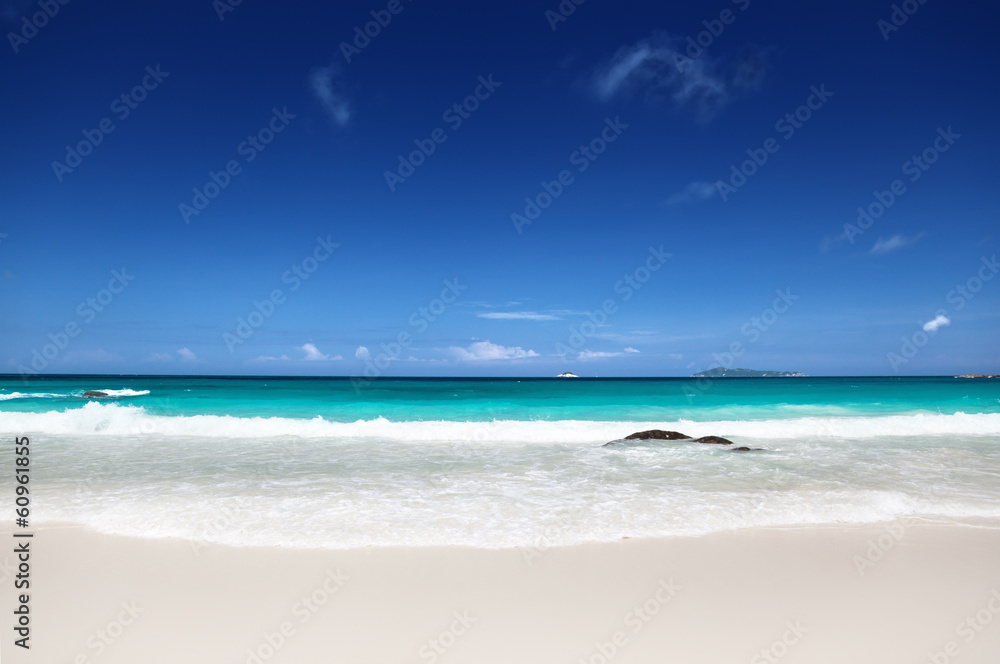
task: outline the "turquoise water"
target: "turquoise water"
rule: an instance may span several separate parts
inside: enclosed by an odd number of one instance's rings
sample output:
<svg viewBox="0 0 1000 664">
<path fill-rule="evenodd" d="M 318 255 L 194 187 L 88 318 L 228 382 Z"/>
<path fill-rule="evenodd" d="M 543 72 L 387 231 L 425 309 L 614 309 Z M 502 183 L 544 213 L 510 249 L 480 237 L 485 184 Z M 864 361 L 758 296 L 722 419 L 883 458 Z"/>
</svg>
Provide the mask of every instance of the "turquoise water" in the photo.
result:
<svg viewBox="0 0 1000 664">
<path fill-rule="evenodd" d="M 15 376 L 0 380 L 0 435 L 31 436 L 35 522 L 73 522 L 104 532 L 143 537 L 176 537 L 235 545 L 337 548 L 392 545 L 544 546 L 635 537 L 689 536 L 746 527 L 879 522 L 902 518 L 946 520 L 1000 519 L 1000 380 L 937 378 L 658 379 L 382 379 L 361 386 L 347 379 L 52 376 L 25 383 Z M 675 429 L 692 436 L 717 435 L 762 451 L 737 454 L 722 446 L 672 441 L 603 448 L 603 443 L 649 428 Z M 109 392 L 105 399 L 84 399 L 85 389 Z M 4 446 L 0 463 L 10 462 L 11 446 Z"/>
<path fill-rule="evenodd" d="M 16 377 L 0 378 L 0 411 L 42 412 L 83 407 L 89 401 L 81 397 L 85 390 L 129 390 L 148 394 L 121 396 L 105 401 L 125 406 L 139 406 L 152 415 L 217 415 L 304 418 L 321 417 L 338 423 L 382 417 L 390 421 L 575 420 L 614 421 L 761 419 L 835 415 L 874 416 L 920 412 L 935 413 L 1000 413 L 1000 380 L 940 378 L 853 378 L 725 379 L 709 381 L 690 379 L 384 379 L 358 384 L 350 379 L 283 378 L 230 378 L 55 376 L 24 382 Z"/>
</svg>

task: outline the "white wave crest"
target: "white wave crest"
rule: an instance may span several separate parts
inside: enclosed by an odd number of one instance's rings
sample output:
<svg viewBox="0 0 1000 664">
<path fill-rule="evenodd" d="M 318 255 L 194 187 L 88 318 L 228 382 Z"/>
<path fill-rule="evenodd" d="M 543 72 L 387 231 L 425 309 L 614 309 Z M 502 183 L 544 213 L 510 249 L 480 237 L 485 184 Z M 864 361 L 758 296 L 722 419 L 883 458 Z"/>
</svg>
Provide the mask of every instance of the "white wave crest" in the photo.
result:
<svg viewBox="0 0 1000 664">
<path fill-rule="evenodd" d="M 417 442 L 460 441 L 532 443 L 594 443 L 618 439 L 637 431 L 654 428 L 678 430 L 692 436 L 717 435 L 736 439 L 773 440 L 823 437 L 853 439 L 931 435 L 1000 435 L 1000 413 L 980 414 L 956 414 L 919 413 L 876 417 L 808 417 L 762 420 L 625 422 L 569 420 L 547 421 L 390 421 L 383 418 L 345 422 L 332 421 L 319 417 L 304 419 L 277 417 L 243 417 L 210 415 L 172 416 L 150 414 L 142 407 L 90 402 L 83 407 L 41 413 L 0 412 L 0 432 L 75 435 L 148 435 L 246 439 L 288 436 L 307 438 L 356 439 L 382 439 Z"/>
<path fill-rule="evenodd" d="M 134 390 L 126 388 L 121 390 L 109 389 L 99 389 L 95 391 L 104 392 L 108 397 L 119 397 L 140 396 L 147 395 L 151 392 L 148 390 Z"/>
</svg>

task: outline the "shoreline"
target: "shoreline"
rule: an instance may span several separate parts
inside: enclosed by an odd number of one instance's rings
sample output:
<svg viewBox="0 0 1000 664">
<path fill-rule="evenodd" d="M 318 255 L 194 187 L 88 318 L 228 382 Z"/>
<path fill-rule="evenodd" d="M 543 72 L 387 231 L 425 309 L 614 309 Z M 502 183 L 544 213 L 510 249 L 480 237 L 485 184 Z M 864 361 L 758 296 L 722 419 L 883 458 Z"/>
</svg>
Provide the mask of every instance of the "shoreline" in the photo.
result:
<svg viewBox="0 0 1000 664">
<path fill-rule="evenodd" d="M 929 662 L 928 653 L 945 653 L 951 643 L 958 651 L 949 661 L 990 663 L 1000 644 L 1000 608 L 1000 531 L 996 519 L 942 524 L 901 521 L 881 524 L 754 528 L 703 535 L 538 548 L 481 549 L 469 547 L 370 547 L 340 550 L 233 547 L 175 539 L 149 539 L 104 535 L 69 523 L 35 527 L 32 543 L 32 650 L 13 647 L 12 627 L 2 629 L 4 661 L 17 662 L 126 662 L 259 663 L 348 661 L 455 662 L 663 662 L 674 656 L 691 661 L 768 662 L 762 653 L 786 662 Z M 1 611 L 13 611 L 12 580 L 4 578 Z"/>
</svg>

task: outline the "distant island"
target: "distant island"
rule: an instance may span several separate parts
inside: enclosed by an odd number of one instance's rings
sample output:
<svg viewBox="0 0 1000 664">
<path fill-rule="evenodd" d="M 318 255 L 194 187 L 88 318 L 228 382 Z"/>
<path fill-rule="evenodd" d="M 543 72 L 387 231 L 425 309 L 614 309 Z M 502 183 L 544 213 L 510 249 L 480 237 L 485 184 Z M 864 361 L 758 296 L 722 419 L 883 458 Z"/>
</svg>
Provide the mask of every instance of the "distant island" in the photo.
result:
<svg viewBox="0 0 1000 664">
<path fill-rule="evenodd" d="M 578 378 L 578 376 L 570 372 L 565 372 L 556 376 L 556 377 L 561 378 Z"/>
<path fill-rule="evenodd" d="M 768 371 L 764 371 L 740 368 L 728 369 L 720 367 L 716 367 L 699 373 L 693 374 L 692 377 L 699 378 L 726 378 L 735 377 L 739 378 L 760 377 L 776 378 L 789 377 L 808 377 L 808 375 L 800 372 Z"/>
</svg>

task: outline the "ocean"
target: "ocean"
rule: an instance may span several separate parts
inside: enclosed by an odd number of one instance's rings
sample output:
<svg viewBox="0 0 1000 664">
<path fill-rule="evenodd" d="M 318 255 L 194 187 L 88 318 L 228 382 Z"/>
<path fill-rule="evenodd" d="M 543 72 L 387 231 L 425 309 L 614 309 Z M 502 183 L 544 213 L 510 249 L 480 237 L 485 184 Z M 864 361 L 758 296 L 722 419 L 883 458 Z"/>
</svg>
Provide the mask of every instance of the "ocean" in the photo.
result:
<svg viewBox="0 0 1000 664">
<path fill-rule="evenodd" d="M 346 378 L 44 376 L 26 382 L 15 376 L 0 376 L 0 432 L 9 440 L 2 457 L 12 466 L 14 435 L 32 439 L 32 523 L 71 522 L 106 533 L 153 538 L 174 537 L 232 545 L 338 549 L 375 546 L 543 547 L 640 537 L 691 536 L 739 528 L 874 523 L 897 519 L 966 520 L 1000 517 L 1000 379 L 870 377 L 731 379 L 381 379 L 361 384 Z M 716 435 L 763 451 L 737 453 L 720 446 L 668 441 L 602 448 L 603 443 L 651 428 L 677 430 L 693 436 Z M 85 390 L 104 390 L 108 398 L 84 399 Z"/>
</svg>

